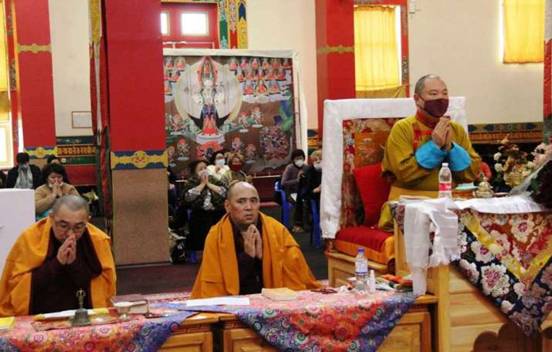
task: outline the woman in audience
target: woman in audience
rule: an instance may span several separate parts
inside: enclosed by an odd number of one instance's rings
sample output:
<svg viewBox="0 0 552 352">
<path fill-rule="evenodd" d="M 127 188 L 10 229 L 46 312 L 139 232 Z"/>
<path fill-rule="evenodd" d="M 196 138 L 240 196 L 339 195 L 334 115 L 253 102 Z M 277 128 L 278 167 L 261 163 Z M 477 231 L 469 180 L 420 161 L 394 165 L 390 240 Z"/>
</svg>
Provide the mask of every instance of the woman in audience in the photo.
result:
<svg viewBox="0 0 552 352">
<path fill-rule="evenodd" d="M 66 177 L 66 173 L 65 169 L 61 164 L 55 163 L 45 165 L 43 172 L 43 179 L 45 180 L 45 184 L 37 188 L 35 192 L 35 207 L 36 219 L 38 220 L 47 216 L 57 199 L 65 195 L 79 195 L 79 194 L 75 187 L 63 181 Z"/>
<path fill-rule="evenodd" d="M 292 162 L 286 167 L 282 175 L 281 184 L 289 200 L 295 203 L 294 210 L 294 225 L 291 232 L 303 232 L 303 207 L 304 185 L 304 179 L 307 166 L 305 163 L 305 154 L 303 150 L 299 149 L 293 151 L 291 157 Z"/>
<path fill-rule="evenodd" d="M 46 159 L 47 164 L 42 168 L 42 173 L 44 174 L 45 167 L 49 165 L 54 163 L 62 165 L 61 161 L 56 155 L 50 154 Z M 65 183 L 70 184 L 69 178 L 68 177 L 66 173 L 65 173 L 63 181 Z M 44 178 L 43 181 L 45 183 L 47 182 Z"/>
<path fill-rule="evenodd" d="M 244 157 L 239 153 L 233 153 L 228 156 L 229 164 L 229 169 L 223 176 L 221 180 L 227 187 L 232 183 L 238 181 L 244 181 L 252 184 L 252 177 L 248 175 L 244 172 L 242 168 L 244 163 Z"/>
<path fill-rule="evenodd" d="M 305 179 L 305 183 L 306 199 L 315 199 L 319 208 L 320 198 L 322 170 L 321 164 L 322 158 L 322 150 L 318 149 L 311 153 L 310 157 L 312 165 L 307 168 Z"/>
<path fill-rule="evenodd" d="M 202 251 L 204 247 L 205 238 L 211 226 L 218 222 L 225 212 L 224 207 L 224 202 L 226 194 L 226 189 L 223 184 L 209 173 L 207 169 L 207 162 L 204 160 L 194 160 L 189 166 L 191 176 L 185 183 L 183 189 L 183 196 L 185 205 L 191 210 L 189 226 L 190 235 L 188 236 L 186 245 L 189 255 L 189 261 L 196 264 L 198 261 L 197 251 Z"/>
<path fill-rule="evenodd" d="M 221 151 L 214 152 L 211 158 L 211 164 L 207 167 L 208 173 L 218 180 L 221 180 L 223 176 L 230 168 L 226 165 L 226 159 L 224 151 L 220 150 Z"/>
</svg>

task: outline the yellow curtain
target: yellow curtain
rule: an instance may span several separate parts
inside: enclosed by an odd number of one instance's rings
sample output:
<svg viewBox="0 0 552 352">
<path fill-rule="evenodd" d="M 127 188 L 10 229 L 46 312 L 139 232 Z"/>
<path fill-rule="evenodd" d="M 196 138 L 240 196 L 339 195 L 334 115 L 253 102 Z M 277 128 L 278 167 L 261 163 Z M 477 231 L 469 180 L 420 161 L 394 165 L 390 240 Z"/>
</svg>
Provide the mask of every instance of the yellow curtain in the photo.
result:
<svg viewBox="0 0 552 352">
<path fill-rule="evenodd" d="M 394 7 L 377 5 L 360 5 L 354 8 L 355 80 L 357 96 L 362 97 L 383 96 L 399 96 L 402 91 L 398 57 L 399 53 L 397 42 L 397 33 Z"/>
<path fill-rule="evenodd" d="M 9 111 L 8 74 L 6 32 L 5 25 L 4 2 L 0 0 L 0 121 L 9 121 Z"/>
<path fill-rule="evenodd" d="M 504 26 L 503 30 L 504 38 L 504 52 L 503 63 L 528 63 L 543 62 L 544 56 L 544 22 L 545 0 L 504 0 L 503 4 Z"/>
</svg>

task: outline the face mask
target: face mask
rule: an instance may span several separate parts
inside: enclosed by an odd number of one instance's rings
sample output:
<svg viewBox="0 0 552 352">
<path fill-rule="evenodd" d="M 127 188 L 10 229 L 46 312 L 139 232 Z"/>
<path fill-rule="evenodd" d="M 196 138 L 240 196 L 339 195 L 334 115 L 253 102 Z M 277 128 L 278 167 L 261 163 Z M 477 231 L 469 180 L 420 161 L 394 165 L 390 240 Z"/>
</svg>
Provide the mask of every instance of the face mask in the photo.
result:
<svg viewBox="0 0 552 352">
<path fill-rule="evenodd" d="M 320 162 L 317 162 L 313 164 L 314 168 L 317 170 L 321 170 L 322 166 Z"/>
<path fill-rule="evenodd" d="M 215 161 L 215 165 L 221 167 L 225 165 L 225 160 L 223 159 L 216 159 Z"/>
<path fill-rule="evenodd" d="M 241 170 L 242 166 L 241 164 L 231 164 L 230 167 L 231 170 L 237 172 Z"/>
<path fill-rule="evenodd" d="M 425 100 L 424 101 L 424 107 L 423 109 L 430 115 L 437 118 L 442 117 L 446 112 L 448 107 L 449 101 L 448 99 L 442 98 L 443 99 Z"/>
<path fill-rule="evenodd" d="M 20 165 L 20 168 L 23 170 L 27 170 L 29 167 L 29 165 L 27 164 L 24 164 Z"/>
<path fill-rule="evenodd" d="M 295 159 L 294 164 L 299 168 L 301 168 L 304 164 L 304 160 L 300 159 L 296 160 Z"/>
</svg>

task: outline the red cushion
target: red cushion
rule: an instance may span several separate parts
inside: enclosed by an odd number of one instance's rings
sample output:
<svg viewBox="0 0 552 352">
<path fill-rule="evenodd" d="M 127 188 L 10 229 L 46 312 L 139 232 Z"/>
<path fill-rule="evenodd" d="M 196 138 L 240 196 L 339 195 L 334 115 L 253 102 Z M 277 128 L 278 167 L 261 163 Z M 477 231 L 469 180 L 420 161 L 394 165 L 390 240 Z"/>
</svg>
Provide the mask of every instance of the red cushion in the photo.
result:
<svg viewBox="0 0 552 352">
<path fill-rule="evenodd" d="M 349 242 L 357 244 L 372 249 L 376 251 L 381 251 L 384 243 L 386 239 L 392 236 L 393 234 L 381 230 L 375 227 L 361 226 L 355 227 L 349 227 L 341 229 L 336 235 L 336 240 L 340 240 Z"/>
<path fill-rule="evenodd" d="M 389 193 L 390 185 L 381 175 L 381 163 L 369 165 L 363 167 L 355 168 L 353 171 L 357 187 L 361 197 L 364 209 L 364 224 L 368 226 L 377 224 L 379 219 L 381 207 L 387 200 Z"/>
</svg>

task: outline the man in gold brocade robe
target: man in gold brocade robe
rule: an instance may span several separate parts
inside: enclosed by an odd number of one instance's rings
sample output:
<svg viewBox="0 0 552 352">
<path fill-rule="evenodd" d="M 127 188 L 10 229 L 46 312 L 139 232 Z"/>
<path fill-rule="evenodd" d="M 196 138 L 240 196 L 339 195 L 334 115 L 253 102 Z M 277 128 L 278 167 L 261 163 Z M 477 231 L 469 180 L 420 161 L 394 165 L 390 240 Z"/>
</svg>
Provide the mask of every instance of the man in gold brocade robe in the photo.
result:
<svg viewBox="0 0 552 352">
<path fill-rule="evenodd" d="M 419 195 L 436 197 L 439 185 L 438 175 L 442 162 L 448 162 L 453 175 L 453 183 L 473 182 L 479 174 L 480 157 L 474 150 L 465 129 L 445 115 L 448 107 L 448 91 L 446 85 L 442 79 L 436 75 L 428 74 L 419 79 L 415 87 L 414 99 L 417 109 L 416 115 L 405 118 L 397 122 L 393 127 L 387 140 L 382 164 L 383 174 L 391 178 L 392 184 L 389 200 L 396 200 L 402 195 Z M 391 221 L 389 209 L 385 207 L 382 211 L 379 225 L 383 228 L 388 227 Z"/>
</svg>

